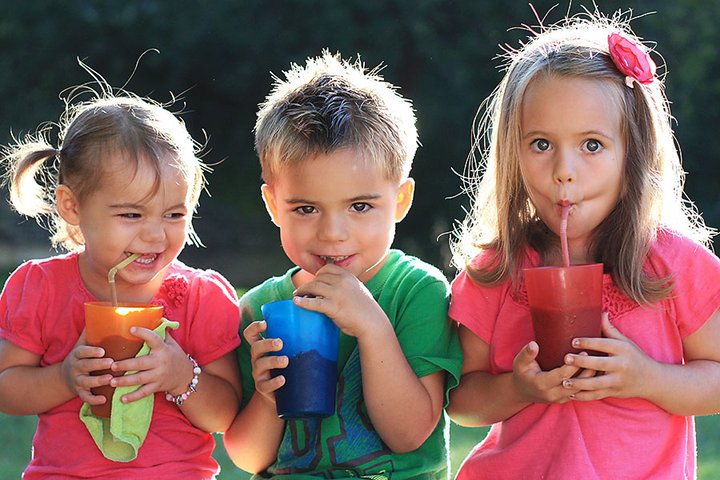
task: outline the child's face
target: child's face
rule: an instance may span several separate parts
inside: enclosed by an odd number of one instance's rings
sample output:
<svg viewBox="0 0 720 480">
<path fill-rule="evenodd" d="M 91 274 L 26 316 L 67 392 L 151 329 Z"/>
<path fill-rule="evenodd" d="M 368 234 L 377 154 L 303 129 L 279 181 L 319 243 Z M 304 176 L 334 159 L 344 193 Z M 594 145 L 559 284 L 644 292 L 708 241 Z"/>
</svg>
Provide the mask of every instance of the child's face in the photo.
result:
<svg viewBox="0 0 720 480">
<path fill-rule="evenodd" d="M 559 234 L 563 201 L 571 205 L 568 223 L 568 240 L 572 260 L 587 261 L 587 246 L 590 234 L 609 214 L 617 204 L 622 190 L 621 176 L 624 168 L 625 148 L 622 132 L 619 99 L 605 82 L 575 77 L 536 79 L 528 87 L 524 97 L 521 115 L 522 131 L 520 162 L 522 175 L 531 199 L 541 219 L 554 233 Z"/>
<path fill-rule="evenodd" d="M 140 257 L 116 274 L 116 283 L 120 300 L 135 300 L 144 297 L 149 301 L 161 284 L 166 268 L 180 253 L 186 240 L 192 208 L 187 202 L 188 186 L 185 179 L 177 169 L 167 166 L 162 168 L 159 190 L 151 195 L 155 178 L 155 170 L 146 162 L 140 161 L 136 176 L 121 156 L 111 159 L 98 189 L 80 203 L 67 192 L 58 191 L 58 206 L 62 214 L 61 203 L 66 202 L 70 208 L 69 218 L 63 215 L 70 222 L 79 225 L 85 240 L 85 249 L 80 256 L 80 266 L 83 279 L 92 293 L 103 296 L 108 293 L 107 271 L 132 253 L 141 253 Z M 124 288 L 126 298 L 121 297 Z"/>
<path fill-rule="evenodd" d="M 359 158 L 353 150 L 343 149 L 304 162 L 296 166 L 282 168 L 274 177 L 271 185 L 263 185 L 263 198 L 273 221 L 280 229 L 283 249 L 291 261 L 313 276 L 323 266 L 331 262 L 350 272 L 364 282 L 370 279 L 382 265 L 394 238 L 395 226 L 406 214 L 410 206 L 413 193 L 413 182 L 410 178 L 400 184 L 386 179 L 382 171 Z"/>
</svg>

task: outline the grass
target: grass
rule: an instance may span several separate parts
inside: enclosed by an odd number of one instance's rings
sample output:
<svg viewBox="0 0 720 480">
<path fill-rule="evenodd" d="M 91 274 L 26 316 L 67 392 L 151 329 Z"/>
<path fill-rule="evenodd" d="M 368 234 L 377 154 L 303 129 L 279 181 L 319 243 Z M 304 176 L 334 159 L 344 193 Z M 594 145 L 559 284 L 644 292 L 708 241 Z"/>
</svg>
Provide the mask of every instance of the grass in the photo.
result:
<svg viewBox="0 0 720 480">
<path fill-rule="evenodd" d="M 0 451 L 0 478 L 5 479 L 19 478 L 30 458 L 32 437 L 36 424 L 36 417 L 11 417 L 0 413 L 0 431 L 3 435 L 4 446 Z M 697 417 L 698 457 L 698 480 L 708 480 L 720 478 L 720 416 Z M 469 450 L 484 437 L 487 428 L 477 429 L 460 427 L 454 424 L 451 427 L 451 459 L 453 471 L 456 470 Z M 234 467 L 222 448 L 221 440 L 219 436 L 215 456 L 222 468 L 219 480 L 247 480 L 250 476 Z"/>
</svg>

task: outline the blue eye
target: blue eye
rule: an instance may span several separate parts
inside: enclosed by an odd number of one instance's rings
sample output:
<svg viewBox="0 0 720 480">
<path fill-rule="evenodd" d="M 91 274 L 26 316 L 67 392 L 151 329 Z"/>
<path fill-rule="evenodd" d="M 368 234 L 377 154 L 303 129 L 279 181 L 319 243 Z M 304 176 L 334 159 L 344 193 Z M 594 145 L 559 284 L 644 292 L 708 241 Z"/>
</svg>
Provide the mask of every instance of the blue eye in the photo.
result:
<svg viewBox="0 0 720 480">
<path fill-rule="evenodd" d="M 533 141 L 531 145 L 535 150 L 540 152 L 544 152 L 550 149 L 550 142 L 545 139 L 538 139 Z"/>
<path fill-rule="evenodd" d="M 590 139 L 585 142 L 585 148 L 588 152 L 595 153 L 603 149 L 603 147 L 602 143 L 597 140 L 594 139 Z"/>
</svg>

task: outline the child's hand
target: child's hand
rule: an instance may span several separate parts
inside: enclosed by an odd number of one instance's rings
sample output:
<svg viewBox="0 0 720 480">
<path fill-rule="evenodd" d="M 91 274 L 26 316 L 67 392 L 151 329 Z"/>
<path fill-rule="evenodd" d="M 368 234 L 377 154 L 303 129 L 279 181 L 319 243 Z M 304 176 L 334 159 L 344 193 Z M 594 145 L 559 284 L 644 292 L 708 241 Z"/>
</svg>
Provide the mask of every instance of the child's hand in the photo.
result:
<svg viewBox="0 0 720 480">
<path fill-rule="evenodd" d="M 575 366 L 565 365 L 547 372 L 542 371 L 536 360 L 539 349 L 537 342 L 531 341 L 516 355 L 513 365 L 513 379 L 516 390 L 530 403 L 565 403 L 573 399 L 572 396 L 578 393 L 579 388 L 568 388 L 565 384 L 567 380 L 577 374 L 580 369 Z M 581 372 L 580 377 L 595 374 L 589 370 L 588 372 Z"/>
<path fill-rule="evenodd" d="M 84 330 L 74 348 L 63 361 L 61 371 L 65 382 L 73 393 L 78 395 L 81 400 L 92 405 L 99 405 L 105 403 L 105 397 L 101 395 L 93 395 L 89 389 L 109 384 L 112 378 L 111 374 L 91 376 L 90 372 L 109 369 L 113 361 L 109 358 L 101 358 L 106 354 L 102 348 L 85 345 L 86 339 Z"/>
<path fill-rule="evenodd" d="M 645 383 L 650 376 L 647 372 L 657 363 L 646 354 L 633 342 L 610 323 L 607 314 L 603 314 L 602 323 L 602 330 L 604 338 L 578 338 L 573 341 L 573 346 L 580 349 L 604 352 L 608 356 L 584 356 L 569 354 L 566 358 L 566 364 L 580 368 L 593 369 L 603 374 L 589 378 L 567 379 L 565 385 L 568 390 L 580 390 L 574 396 L 574 400 L 596 400 L 608 397 L 628 398 L 633 397 L 642 397 L 646 388 Z"/>
<path fill-rule="evenodd" d="M 332 319 L 342 332 L 348 335 L 359 338 L 368 333 L 384 331 L 382 328 L 376 328 L 377 322 L 387 322 L 387 316 L 361 281 L 352 274 L 334 264 L 329 264 L 322 267 L 316 274 L 315 278 L 297 289 L 295 295 L 294 302 L 301 307 L 324 313 Z"/>
<path fill-rule="evenodd" d="M 136 373 L 112 378 L 110 384 L 115 387 L 122 386 L 142 385 L 138 390 L 122 397 L 123 404 L 141 399 L 156 392 L 185 392 L 193 376 L 193 366 L 183 350 L 169 333 L 164 341 L 161 336 L 149 329 L 137 327 L 132 327 L 130 332 L 147 343 L 151 352 L 147 355 L 114 362 L 110 368 L 115 372 L 137 371 Z"/>
<path fill-rule="evenodd" d="M 271 369 L 285 368 L 288 364 L 288 356 L 282 356 L 266 355 L 270 352 L 278 351 L 282 349 L 282 340 L 278 338 L 270 339 L 266 339 L 260 334 L 266 330 L 267 326 L 266 321 L 256 321 L 247 326 L 244 330 L 243 334 L 245 339 L 250 346 L 252 370 L 252 374 L 255 385 L 255 390 L 273 405 L 275 404 L 275 397 L 274 392 L 279 388 L 285 384 L 285 377 L 281 375 L 275 377 L 271 377 Z"/>
</svg>

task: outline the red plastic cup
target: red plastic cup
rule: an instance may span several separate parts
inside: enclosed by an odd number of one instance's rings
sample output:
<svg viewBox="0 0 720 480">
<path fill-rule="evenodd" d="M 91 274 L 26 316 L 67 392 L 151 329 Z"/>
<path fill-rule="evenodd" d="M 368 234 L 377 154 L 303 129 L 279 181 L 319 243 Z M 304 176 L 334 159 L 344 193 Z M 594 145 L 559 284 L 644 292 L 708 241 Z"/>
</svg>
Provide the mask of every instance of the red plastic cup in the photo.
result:
<svg viewBox="0 0 720 480">
<path fill-rule="evenodd" d="M 134 326 L 146 328 L 153 330 L 160 325 L 164 311 L 163 306 L 139 303 L 121 303 L 115 307 L 109 302 L 85 302 L 86 341 L 88 345 L 103 347 L 105 351 L 105 358 L 111 358 L 117 361 L 134 357 L 141 350 L 144 340 L 130 334 L 130 328 Z M 109 418 L 111 413 L 112 399 L 115 388 L 108 385 L 90 389 L 94 395 L 103 395 L 107 399 L 104 404 L 91 406 L 91 411 L 95 416 Z M 104 375 L 109 373 L 115 376 L 121 376 L 125 372 L 115 372 L 108 369 L 92 372 L 91 375 Z"/>
<path fill-rule="evenodd" d="M 523 270 L 536 341 L 540 347 L 537 360 L 542 370 L 547 371 L 562 366 L 566 353 L 580 353 L 571 344 L 573 338 L 582 337 L 601 337 L 602 291 L 603 263 L 583 265 L 572 265 L 568 267 L 545 267 L 529 268 Z"/>
</svg>

